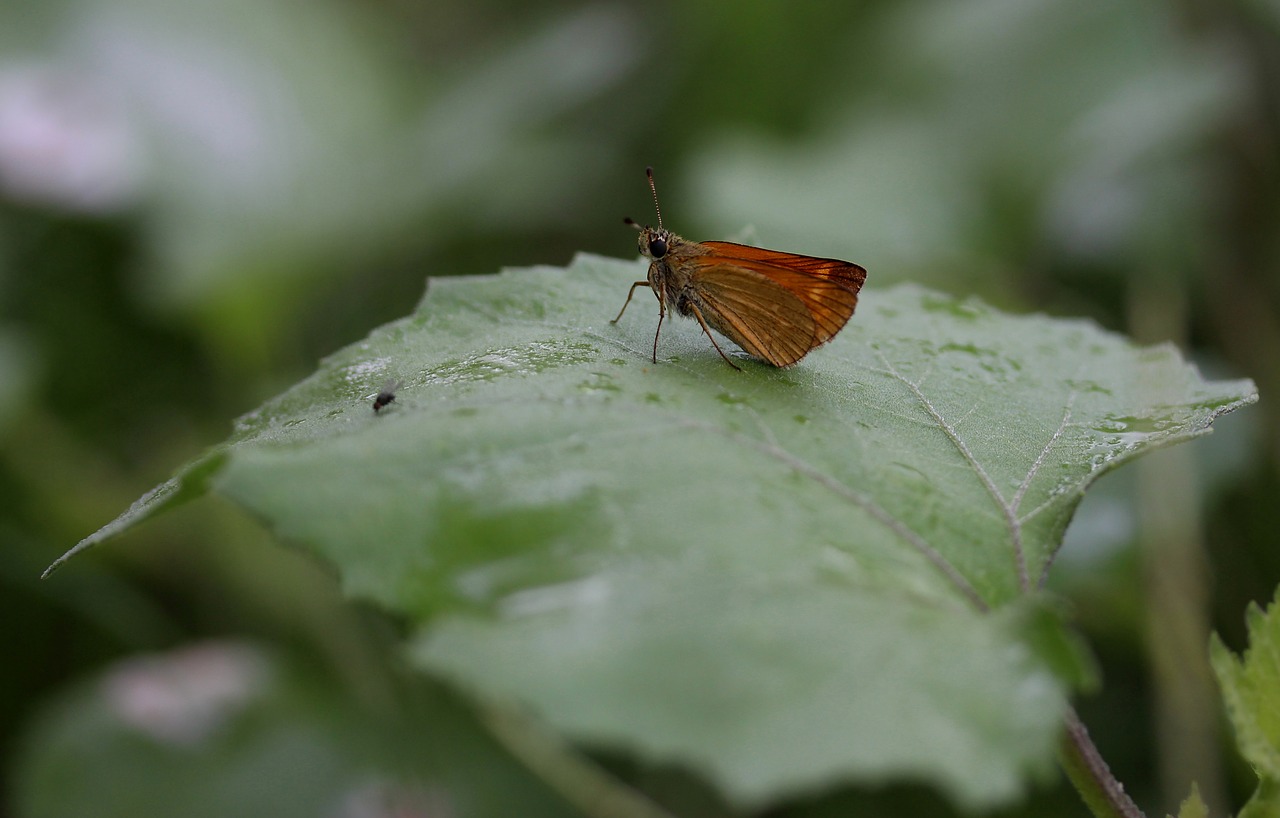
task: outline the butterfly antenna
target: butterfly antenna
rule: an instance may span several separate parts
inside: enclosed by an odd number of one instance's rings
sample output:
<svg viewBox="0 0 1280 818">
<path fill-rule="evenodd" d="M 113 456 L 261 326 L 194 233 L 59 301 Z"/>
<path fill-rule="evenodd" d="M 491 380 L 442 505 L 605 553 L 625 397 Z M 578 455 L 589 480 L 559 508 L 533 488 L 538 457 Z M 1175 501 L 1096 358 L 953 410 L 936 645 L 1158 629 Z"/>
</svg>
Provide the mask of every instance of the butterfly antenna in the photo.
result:
<svg viewBox="0 0 1280 818">
<path fill-rule="evenodd" d="M 659 225 L 659 229 L 663 227 L 662 218 L 655 186 L 653 168 L 650 166 L 646 168 L 646 173 L 653 198 L 654 203 L 657 214 Z"/>
</svg>

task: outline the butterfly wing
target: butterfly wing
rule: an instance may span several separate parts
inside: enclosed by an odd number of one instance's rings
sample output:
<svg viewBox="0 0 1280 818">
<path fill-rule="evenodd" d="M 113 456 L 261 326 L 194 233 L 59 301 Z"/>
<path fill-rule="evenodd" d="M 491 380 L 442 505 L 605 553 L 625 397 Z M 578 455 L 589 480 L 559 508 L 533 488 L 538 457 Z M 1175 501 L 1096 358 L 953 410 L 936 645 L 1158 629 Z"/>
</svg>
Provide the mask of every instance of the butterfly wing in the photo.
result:
<svg viewBox="0 0 1280 818">
<path fill-rule="evenodd" d="M 853 291 L 855 297 L 865 281 L 867 271 L 860 266 L 843 260 L 788 253 L 729 242 L 710 241 L 702 243 L 714 256 L 768 265 L 801 272 L 820 278 L 837 282 Z"/>
<path fill-rule="evenodd" d="M 813 320 L 802 300 L 763 274 L 735 264 L 700 264 L 695 275 L 697 299 L 707 323 L 752 355 L 780 367 L 795 363 L 815 345 Z"/>
<path fill-rule="evenodd" d="M 724 242 L 705 242 L 711 253 L 695 258 L 694 281 L 709 323 L 752 355 L 783 368 L 797 362 L 813 348 L 829 341 L 851 317 L 857 304 L 857 294 L 866 276 L 864 268 L 838 260 L 788 254 Z"/>
</svg>

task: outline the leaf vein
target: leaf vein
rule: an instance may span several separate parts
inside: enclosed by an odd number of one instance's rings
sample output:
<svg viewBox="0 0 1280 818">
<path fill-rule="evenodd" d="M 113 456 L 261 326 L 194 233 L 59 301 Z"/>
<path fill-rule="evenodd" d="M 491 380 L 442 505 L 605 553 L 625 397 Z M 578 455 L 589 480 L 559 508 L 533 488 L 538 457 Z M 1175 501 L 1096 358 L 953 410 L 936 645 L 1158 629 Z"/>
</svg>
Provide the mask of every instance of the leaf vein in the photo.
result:
<svg viewBox="0 0 1280 818">
<path fill-rule="evenodd" d="M 839 497 L 857 506 L 896 535 L 933 565 L 977 610 L 984 612 L 990 608 L 977 590 L 951 562 L 904 522 L 865 494 L 849 486 L 780 446 L 772 432 L 757 414 L 756 419 L 766 440 L 762 441 L 723 428 L 686 420 L 687 425 L 708 429 L 754 449 L 783 463 L 798 473 L 813 480 Z"/>
<path fill-rule="evenodd" d="M 1029 581 L 1021 535 L 1021 528 L 1012 505 L 1004 498 L 988 472 L 972 452 L 954 427 L 947 422 L 940 412 L 926 396 L 918 384 L 909 380 L 896 369 L 883 352 L 877 349 L 876 353 L 889 374 L 907 387 L 946 435 L 962 456 L 970 465 L 987 491 L 999 507 L 1009 528 L 1020 587 L 1025 591 L 1029 589 Z"/>
</svg>

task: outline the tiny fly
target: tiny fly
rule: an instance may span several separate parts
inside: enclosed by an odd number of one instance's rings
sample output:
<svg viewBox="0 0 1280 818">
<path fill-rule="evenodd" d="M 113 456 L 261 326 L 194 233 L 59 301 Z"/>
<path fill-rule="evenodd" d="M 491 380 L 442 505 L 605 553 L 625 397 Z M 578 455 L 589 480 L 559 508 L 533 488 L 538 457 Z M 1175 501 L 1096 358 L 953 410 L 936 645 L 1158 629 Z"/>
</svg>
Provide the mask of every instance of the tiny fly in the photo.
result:
<svg viewBox="0 0 1280 818">
<path fill-rule="evenodd" d="M 401 387 L 402 383 L 398 380 L 388 379 L 375 398 L 373 404 L 373 409 L 376 414 L 388 405 L 396 400 L 396 391 Z"/>
</svg>

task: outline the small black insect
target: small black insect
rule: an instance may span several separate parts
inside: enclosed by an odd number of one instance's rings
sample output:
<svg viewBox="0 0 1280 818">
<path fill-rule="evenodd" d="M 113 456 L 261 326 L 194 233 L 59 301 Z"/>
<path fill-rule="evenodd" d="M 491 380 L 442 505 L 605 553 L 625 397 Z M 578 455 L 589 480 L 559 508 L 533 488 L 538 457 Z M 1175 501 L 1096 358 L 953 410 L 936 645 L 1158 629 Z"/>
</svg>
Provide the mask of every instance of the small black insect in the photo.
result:
<svg viewBox="0 0 1280 818">
<path fill-rule="evenodd" d="M 400 381 L 389 379 L 383 386 L 375 398 L 373 404 L 373 409 L 375 413 L 379 412 L 389 404 L 396 400 L 396 392 L 402 385 Z"/>
</svg>

